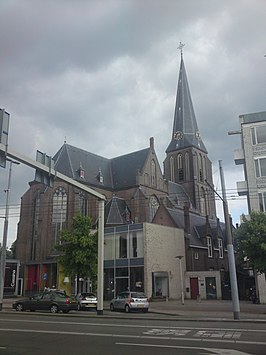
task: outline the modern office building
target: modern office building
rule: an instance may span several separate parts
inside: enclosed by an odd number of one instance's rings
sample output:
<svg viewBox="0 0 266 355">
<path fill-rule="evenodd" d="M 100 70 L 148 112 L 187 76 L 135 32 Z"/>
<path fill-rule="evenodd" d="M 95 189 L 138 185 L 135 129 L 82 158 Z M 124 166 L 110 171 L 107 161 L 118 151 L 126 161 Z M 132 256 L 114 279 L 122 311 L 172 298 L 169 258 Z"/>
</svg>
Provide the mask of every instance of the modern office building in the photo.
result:
<svg viewBox="0 0 266 355">
<path fill-rule="evenodd" d="M 240 196 L 247 196 L 248 209 L 249 213 L 252 211 L 259 211 L 266 212 L 266 112 L 260 112 L 256 113 L 244 114 L 239 116 L 240 124 L 240 130 L 237 132 L 232 132 L 240 134 L 241 142 L 241 148 L 234 151 L 234 155 L 235 165 L 243 165 L 245 181 L 237 182 L 237 191 Z M 256 282 L 260 300 L 261 303 L 266 303 L 266 289 L 265 274 L 258 274 Z"/>
</svg>

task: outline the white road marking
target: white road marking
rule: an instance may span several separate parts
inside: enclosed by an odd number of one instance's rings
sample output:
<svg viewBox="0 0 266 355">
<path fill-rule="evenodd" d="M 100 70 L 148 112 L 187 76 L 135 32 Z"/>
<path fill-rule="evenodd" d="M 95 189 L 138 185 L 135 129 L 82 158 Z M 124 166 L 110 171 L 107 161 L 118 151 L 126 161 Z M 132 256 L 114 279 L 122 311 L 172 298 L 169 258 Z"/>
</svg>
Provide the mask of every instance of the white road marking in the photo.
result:
<svg viewBox="0 0 266 355">
<path fill-rule="evenodd" d="M 153 329 L 143 332 L 143 334 L 150 335 L 169 335 L 180 336 L 184 336 L 188 334 L 192 330 L 178 329 L 164 329 L 156 328 L 158 329 Z"/>
<path fill-rule="evenodd" d="M 51 321 L 29 320 L 21 319 L 17 318 L 11 319 L 0 318 L 0 321 L 9 322 L 13 322 L 17 323 L 19 322 L 24 323 L 22 322 L 29 323 L 36 323 L 41 324 L 39 323 L 50 324 L 69 324 L 73 325 L 94 326 L 103 326 L 110 327 L 115 328 L 113 327 L 132 328 L 155 328 L 166 329 L 197 330 L 197 331 L 201 330 L 224 331 L 225 329 L 220 327 L 219 328 L 211 327 L 190 327 L 184 326 L 180 327 L 176 326 L 171 327 L 167 326 L 146 325 L 138 324 L 123 324 L 103 323 L 85 322 L 55 321 Z M 249 329 L 245 328 L 241 329 L 235 329 L 227 328 L 226 327 L 226 331 L 239 332 L 259 332 L 266 333 L 266 329 Z"/>
<path fill-rule="evenodd" d="M 149 347 L 166 348 L 179 349 L 187 349 L 194 350 L 199 349 L 203 351 L 208 351 L 208 353 L 211 353 L 219 355 L 251 355 L 248 353 L 246 353 L 231 349 L 219 349 L 209 348 L 197 347 L 181 346 L 177 346 L 154 344 L 150 344 L 130 343 L 121 343 L 117 342 L 116 345 L 126 346 L 130 346 Z"/>
<path fill-rule="evenodd" d="M 192 335 L 196 337 L 209 338 L 213 338 L 232 339 L 238 339 L 241 337 L 242 333 L 237 331 L 219 330 L 220 331 L 214 330 L 207 330 L 209 331 L 203 330 L 199 330 L 196 334 Z"/>
<path fill-rule="evenodd" d="M 76 335 L 80 336 L 109 337 L 123 338 L 146 339 L 173 340 L 177 341 L 181 340 L 186 341 L 191 341 L 198 342 L 196 341 L 207 342 L 212 342 L 242 344 L 253 344 L 266 346 L 266 342 L 255 342 L 235 340 L 215 339 L 207 339 L 188 337 L 182 337 L 160 336 L 160 337 L 144 335 L 137 335 L 117 334 L 113 334 L 84 332 L 62 331 L 54 330 L 56 331 L 48 330 L 24 329 L 14 329 L 0 328 L 0 331 L 7 332 L 33 333 L 42 334 Z"/>
<path fill-rule="evenodd" d="M 198 330 L 195 334 L 191 335 L 194 337 L 203 338 L 234 339 L 238 339 L 242 336 L 242 332 L 231 331 L 227 330 Z M 154 328 L 147 331 L 143 332 L 143 334 L 152 335 L 159 336 L 157 335 L 162 335 L 185 336 L 189 333 L 193 331 L 192 330 L 180 329 L 171 328 L 165 329 L 158 328 Z"/>
</svg>

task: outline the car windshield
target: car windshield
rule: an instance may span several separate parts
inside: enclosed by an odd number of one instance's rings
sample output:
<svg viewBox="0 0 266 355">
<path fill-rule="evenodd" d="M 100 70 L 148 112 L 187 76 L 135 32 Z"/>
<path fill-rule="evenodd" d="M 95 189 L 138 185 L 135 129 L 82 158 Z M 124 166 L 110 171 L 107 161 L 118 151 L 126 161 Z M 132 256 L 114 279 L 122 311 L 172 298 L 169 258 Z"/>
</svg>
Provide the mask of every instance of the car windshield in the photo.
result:
<svg viewBox="0 0 266 355">
<path fill-rule="evenodd" d="M 132 298 L 146 298 L 146 295 L 144 293 L 140 292 L 133 292 L 131 295 Z"/>
<path fill-rule="evenodd" d="M 64 299 L 69 298 L 69 296 L 63 293 L 56 293 L 58 292 L 54 293 L 54 297 L 58 299 Z"/>
<path fill-rule="evenodd" d="M 91 297 L 95 298 L 96 297 L 95 294 L 91 293 L 81 293 L 81 296 L 84 297 Z"/>
</svg>

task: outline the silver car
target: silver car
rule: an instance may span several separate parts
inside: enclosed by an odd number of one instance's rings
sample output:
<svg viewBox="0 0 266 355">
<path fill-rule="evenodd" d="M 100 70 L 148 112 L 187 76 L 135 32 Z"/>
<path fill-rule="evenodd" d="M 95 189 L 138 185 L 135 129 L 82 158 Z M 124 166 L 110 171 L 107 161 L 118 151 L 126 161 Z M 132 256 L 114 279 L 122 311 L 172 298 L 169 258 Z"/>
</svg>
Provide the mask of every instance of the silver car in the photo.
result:
<svg viewBox="0 0 266 355">
<path fill-rule="evenodd" d="M 126 291 L 117 295 L 117 297 L 113 299 L 110 303 L 110 310 L 112 311 L 119 310 L 123 310 L 128 313 L 133 310 L 139 311 L 140 310 L 145 313 L 148 312 L 149 307 L 149 303 L 147 298 L 145 294 L 142 292 L 136 292 Z"/>
<path fill-rule="evenodd" d="M 83 310 L 93 308 L 93 309 L 97 309 L 97 298 L 95 294 L 90 292 L 82 292 L 77 295 L 78 309 L 79 310 Z"/>
</svg>

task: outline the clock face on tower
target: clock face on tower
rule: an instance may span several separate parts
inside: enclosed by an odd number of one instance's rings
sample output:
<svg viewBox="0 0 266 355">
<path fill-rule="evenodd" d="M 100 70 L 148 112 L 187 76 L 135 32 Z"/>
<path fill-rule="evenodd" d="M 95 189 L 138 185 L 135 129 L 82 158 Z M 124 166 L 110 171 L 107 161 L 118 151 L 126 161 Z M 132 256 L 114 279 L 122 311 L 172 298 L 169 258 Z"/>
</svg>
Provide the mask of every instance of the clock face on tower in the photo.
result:
<svg viewBox="0 0 266 355">
<path fill-rule="evenodd" d="M 200 140 L 201 138 L 200 133 L 198 130 L 195 134 L 196 139 Z"/>
<path fill-rule="evenodd" d="M 177 140 L 181 140 L 183 137 L 183 133 L 180 131 L 176 131 L 174 134 L 174 139 Z"/>
</svg>

